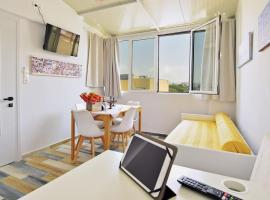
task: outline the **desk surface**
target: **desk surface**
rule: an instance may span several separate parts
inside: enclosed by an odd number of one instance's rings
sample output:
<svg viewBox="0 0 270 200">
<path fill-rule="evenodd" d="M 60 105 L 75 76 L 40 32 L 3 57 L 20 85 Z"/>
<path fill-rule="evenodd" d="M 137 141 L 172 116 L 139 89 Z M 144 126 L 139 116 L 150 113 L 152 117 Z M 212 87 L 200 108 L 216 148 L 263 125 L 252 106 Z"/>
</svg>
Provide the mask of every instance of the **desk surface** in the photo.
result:
<svg viewBox="0 0 270 200">
<path fill-rule="evenodd" d="M 119 169 L 119 161 L 121 160 L 122 154 L 114 151 L 107 151 L 76 168 L 47 184 L 20 199 L 21 200 L 60 200 L 72 200 L 76 199 L 83 200 L 91 200 L 89 199 L 104 200 L 114 199 L 121 200 L 135 200 L 152 199 L 143 190 Z M 178 177 L 185 175 L 220 189 L 226 191 L 243 199 L 248 200 L 255 199 L 259 200 L 270 199 L 266 197 L 266 188 L 262 188 L 257 185 L 251 183 L 243 180 L 235 179 L 246 185 L 249 189 L 248 193 L 241 194 L 237 194 L 225 189 L 221 181 L 232 178 L 186 168 L 174 165 L 171 171 L 168 183 L 172 190 L 177 193 L 177 197 L 171 199 L 184 200 L 204 200 L 209 198 L 207 198 L 184 187 L 183 187 L 176 181 Z"/>
</svg>

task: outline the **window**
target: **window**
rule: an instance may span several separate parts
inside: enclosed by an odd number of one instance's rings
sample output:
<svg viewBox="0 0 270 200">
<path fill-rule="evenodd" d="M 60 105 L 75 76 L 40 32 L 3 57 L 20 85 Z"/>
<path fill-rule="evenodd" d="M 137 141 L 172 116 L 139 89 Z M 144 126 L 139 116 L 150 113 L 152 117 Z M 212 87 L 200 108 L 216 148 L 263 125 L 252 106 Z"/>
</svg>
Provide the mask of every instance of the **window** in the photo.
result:
<svg viewBox="0 0 270 200">
<path fill-rule="evenodd" d="M 129 81 L 129 69 L 130 71 L 129 64 L 129 41 L 123 41 L 119 42 L 119 68 L 120 72 L 121 90 L 124 91 L 128 91 Z"/>
<path fill-rule="evenodd" d="M 190 91 L 191 93 L 214 94 L 218 94 L 218 80 L 219 58 L 219 34 L 220 36 L 219 23 L 220 23 L 219 18 L 217 18 L 191 31 L 192 40 L 191 63 L 191 76 Z"/>
<path fill-rule="evenodd" d="M 131 85 L 133 90 L 154 90 L 155 82 L 155 58 L 154 54 L 155 50 L 155 39 L 153 38 L 149 38 L 151 39 L 133 40 L 132 45 L 132 80 Z"/>
<path fill-rule="evenodd" d="M 158 90 L 159 92 L 180 93 L 189 93 L 189 65 L 190 43 L 190 32 L 185 33 L 181 33 L 161 36 L 159 36 L 159 65 Z"/>
<path fill-rule="evenodd" d="M 119 42 L 120 63 L 119 66 L 122 91 L 135 90 L 155 91 L 169 93 L 187 93 L 210 94 L 218 94 L 220 38 L 220 18 L 218 17 L 189 32 L 183 32 L 157 36 L 153 34 L 141 37 L 134 37 L 128 36 L 123 40 Z"/>
</svg>

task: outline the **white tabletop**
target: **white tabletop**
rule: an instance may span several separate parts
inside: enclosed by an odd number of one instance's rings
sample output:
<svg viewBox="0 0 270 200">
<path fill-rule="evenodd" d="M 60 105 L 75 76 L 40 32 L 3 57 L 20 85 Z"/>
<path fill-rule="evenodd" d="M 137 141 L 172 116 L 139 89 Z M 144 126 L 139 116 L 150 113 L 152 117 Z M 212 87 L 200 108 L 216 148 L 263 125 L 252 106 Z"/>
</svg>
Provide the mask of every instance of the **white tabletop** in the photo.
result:
<svg viewBox="0 0 270 200">
<path fill-rule="evenodd" d="M 132 107 L 137 108 L 141 107 L 142 106 L 131 105 L 115 104 L 116 105 L 111 108 L 113 109 L 106 108 L 106 110 L 102 111 L 96 111 L 92 112 L 93 117 L 94 116 L 103 114 L 101 115 L 111 115 L 112 117 L 116 117 L 122 112 L 124 112 L 128 110 Z"/>
<path fill-rule="evenodd" d="M 76 199 L 81 200 L 107 200 L 111 199 L 124 200 L 138 200 L 151 199 L 149 195 L 145 192 L 134 182 L 119 169 L 119 165 L 122 155 L 121 153 L 112 151 L 107 151 L 63 175 L 20 199 L 21 200 L 72 200 Z M 256 185 L 246 181 L 237 179 L 232 179 L 247 185 L 249 191 L 243 194 L 237 194 L 227 190 L 222 184 L 223 180 L 232 178 L 186 168 L 173 165 L 168 182 L 168 186 L 178 195 L 172 199 L 183 200 L 203 200 L 207 198 L 180 185 L 177 181 L 178 178 L 184 175 L 213 186 L 219 189 L 224 190 L 243 199 L 247 200 L 251 199 L 262 200 L 266 199 L 266 188 L 262 188 Z"/>
</svg>

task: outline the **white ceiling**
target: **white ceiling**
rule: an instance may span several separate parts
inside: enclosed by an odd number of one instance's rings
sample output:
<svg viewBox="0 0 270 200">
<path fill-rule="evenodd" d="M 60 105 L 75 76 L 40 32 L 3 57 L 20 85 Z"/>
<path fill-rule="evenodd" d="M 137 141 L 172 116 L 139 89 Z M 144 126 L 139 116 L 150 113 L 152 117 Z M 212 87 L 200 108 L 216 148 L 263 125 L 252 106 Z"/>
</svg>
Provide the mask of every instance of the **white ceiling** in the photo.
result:
<svg viewBox="0 0 270 200">
<path fill-rule="evenodd" d="M 159 30 L 171 27 L 179 26 L 213 18 L 219 13 L 224 14 L 224 13 L 228 16 L 234 16 L 237 8 L 238 0 L 63 0 L 68 4 L 79 14 L 83 16 L 86 22 L 90 25 L 103 32 L 114 35 L 120 35 L 150 30 Z"/>
</svg>

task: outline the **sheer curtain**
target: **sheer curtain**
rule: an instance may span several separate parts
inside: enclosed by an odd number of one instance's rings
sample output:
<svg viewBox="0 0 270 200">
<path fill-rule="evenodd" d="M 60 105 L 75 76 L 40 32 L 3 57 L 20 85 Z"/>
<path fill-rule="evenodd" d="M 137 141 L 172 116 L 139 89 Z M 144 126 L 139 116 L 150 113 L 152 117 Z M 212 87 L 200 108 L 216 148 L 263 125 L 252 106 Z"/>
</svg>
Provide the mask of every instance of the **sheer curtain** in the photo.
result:
<svg viewBox="0 0 270 200">
<path fill-rule="evenodd" d="M 216 23 L 210 23 L 212 24 L 208 24 L 205 33 L 204 47 L 203 56 L 202 66 L 201 85 L 201 90 L 204 91 L 212 91 L 214 72 L 215 61 L 216 45 Z"/>
<path fill-rule="evenodd" d="M 235 81 L 236 83 L 235 76 L 235 64 L 236 66 L 235 59 L 235 48 L 236 36 L 235 19 L 228 19 L 228 20 L 222 22 L 222 27 L 221 48 L 221 55 L 219 77 L 219 91 L 220 89 L 219 100 L 221 101 L 234 102 L 236 97 L 235 90 Z"/>
<path fill-rule="evenodd" d="M 89 33 L 89 50 L 88 61 L 87 76 L 87 80 L 86 82 L 87 86 L 92 87 L 102 87 L 103 85 L 103 78 L 104 58 L 104 40 L 96 35 L 92 33 Z"/>
<path fill-rule="evenodd" d="M 116 36 L 105 40 L 104 49 L 104 78 L 105 96 L 116 97 L 122 96 L 121 95 L 120 82 L 119 67 L 118 69 L 119 59 L 119 51 L 118 42 Z"/>
<path fill-rule="evenodd" d="M 202 99 L 207 100 L 219 100 L 225 102 L 235 102 L 235 39 L 236 35 L 235 28 L 235 19 L 230 19 L 222 21 L 221 42 L 220 53 L 221 53 L 219 73 L 219 95 L 202 95 Z M 208 50 L 204 53 L 204 57 L 205 61 L 203 61 L 202 70 L 207 71 L 206 75 L 202 75 L 202 80 L 203 78 L 202 85 L 203 89 L 208 89 L 211 84 L 212 79 L 211 78 L 213 73 L 213 68 L 209 68 L 210 64 L 215 63 L 211 58 L 214 51 L 214 47 L 212 51 Z M 213 31 L 211 27 L 206 31 L 205 42 L 213 37 Z M 208 63 L 208 67 L 206 64 L 203 63 Z"/>
<path fill-rule="evenodd" d="M 104 87 L 105 91 L 105 96 L 118 97 L 121 95 L 120 82 L 120 77 L 118 67 L 119 57 L 118 59 L 119 54 L 118 41 L 116 37 L 109 38 L 107 39 L 103 39 L 92 33 L 89 33 L 89 56 L 88 60 L 87 79 L 87 86 L 92 87 Z"/>
</svg>

